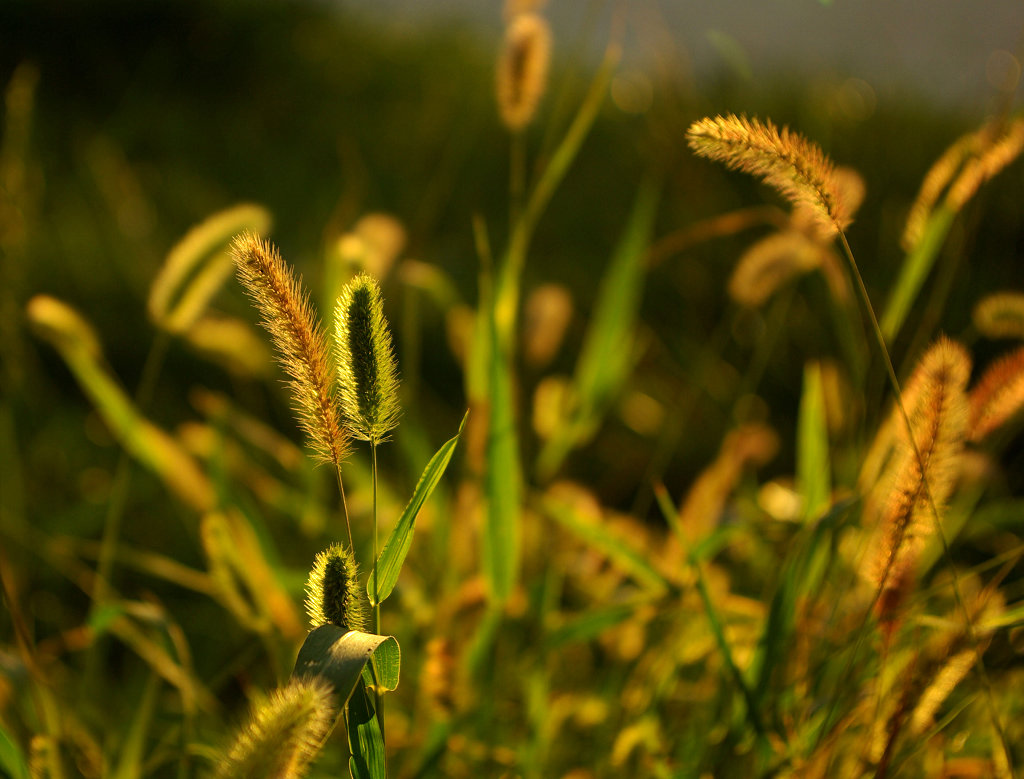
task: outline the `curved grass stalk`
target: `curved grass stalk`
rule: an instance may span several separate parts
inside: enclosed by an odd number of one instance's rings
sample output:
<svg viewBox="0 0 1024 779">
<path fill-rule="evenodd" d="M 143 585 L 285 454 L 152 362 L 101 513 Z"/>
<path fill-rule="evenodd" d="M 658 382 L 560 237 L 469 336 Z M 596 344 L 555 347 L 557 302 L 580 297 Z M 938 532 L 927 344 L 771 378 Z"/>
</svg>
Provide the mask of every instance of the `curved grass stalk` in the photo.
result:
<svg viewBox="0 0 1024 779">
<path fill-rule="evenodd" d="M 844 232 L 839 230 L 838 235 L 842 250 L 842 255 L 854 280 L 857 294 L 869 318 L 872 333 L 885 366 L 890 385 L 895 395 L 896 404 L 903 422 L 906 427 L 913 455 L 922 473 L 926 473 L 926 465 L 914 436 L 910 418 L 903 401 L 901 388 L 886 345 L 884 337 L 854 256 Z M 976 666 L 981 679 L 990 716 L 1011 774 L 1014 774 L 1012 753 L 1006 739 L 1006 734 L 995 705 L 991 684 L 983 659 L 979 641 L 973 622 L 965 604 L 958 574 L 951 563 L 950 568 L 952 590 L 957 609 L 964 616 L 967 638 L 975 657 Z M 941 524 L 939 513 L 927 480 L 922 478 L 922 490 L 945 558 L 951 562 L 949 544 Z M 883 592 L 889 573 L 887 569 L 878 585 L 871 611 Z"/>
</svg>

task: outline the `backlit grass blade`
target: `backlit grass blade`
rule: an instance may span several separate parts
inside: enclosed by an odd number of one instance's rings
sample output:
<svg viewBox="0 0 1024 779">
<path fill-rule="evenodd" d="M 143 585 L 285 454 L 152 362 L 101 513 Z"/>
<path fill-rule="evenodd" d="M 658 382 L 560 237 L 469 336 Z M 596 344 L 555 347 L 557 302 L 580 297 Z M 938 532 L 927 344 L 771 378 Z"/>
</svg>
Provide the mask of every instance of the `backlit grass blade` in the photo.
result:
<svg viewBox="0 0 1024 779">
<path fill-rule="evenodd" d="M 367 674 L 363 675 L 351 697 L 348 712 L 347 726 L 351 756 L 349 762 L 350 775 L 352 779 L 386 779 L 386 770 L 384 736 L 367 687 L 370 682 Z"/>
<path fill-rule="evenodd" d="M 322 676 L 333 685 L 339 705 L 344 705 L 350 699 L 369 660 L 376 655 L 380 672 L 379 686 L 384 690 L 394 690 L 398 683 L 400 660 L 400 651 L 397 640 L 393 637 L 346 630 L 333 624 L 324 624 L 309 633 L 298 654 L 293 673 L 294 678 L 310 675 Z"/>
<path fill-rule="evenodd" d="M 646 182 L 639 191 L 626 229 L 606 271 L 575 373 L 572 392 L 573 409 L 569 418 L 549 440 L 540 455 L 537 468 L 541 478 L 551 477 L 572 449 L 590 439 L 627 378 L 634 361 L 635 331 L 641 305 L 646 253 L 656 211 L 657 191 L 654 183 Z"/>
<path fill-rule="evenodd" d="M 550 650 L 556 650 L 568 644 L 589 641 L 597 637 L 606 630 L 624 622 L 637 611 L 637 603 L 627 602 L 592 609 L 567 621 L 549 632 L 545 642 L 546 648 Z"/>
<path fill-rule="evenodd" d="M 486 513 L 482 539 L 483 568 L 490 598 L 497 603 L 505 603 L 514 588 L 518 569 L 520 540 L 519 515 L 522 492 L 519 447 L 513 404 L 513 380 L 510 363 L 498 337 L 497 323 L 492 321 L 490 384 L 491 413 L 487 432 L 485 485 Z"/>
<path fill-rule="evenodd" d="M 658 591 L 665 591 L 671 588 L 663 576 L 652 566 L 644 552 L 632 546 L 626 538 L 609 530 L 607 526 L 593 521 L 589 521 L 580 515 L 570 503 L 547 496 L 543 501 L 542 506 L 544 513 L 578 538 L 608 557 L 609 561 L 648 588 Z"/>
<path fill-rule="evenodd" d="M 13 779 L 29 779 L 29 768 L 22 752 L 18 745 L 5 730 L 2 724 L 0 724 L 0 768 Z"/>
<path fill-rule="evenodd" d="M 385 600 L 393 590 L 412 542 L 416 518 L 420 509 L 438 484 L 450 461 L 466 423 L 468 415 L 467 410 L 460 425 L 458 433 L 446 442 L 429 461 L 417 484 L 412 497 L 392 531 L 386 540 L 377 561 L 378 580 L 377 584 L 378 600 L 374 600 L 372 580 L 367 584 L 367 592 L 371 605 L 377 605 Z"/>
<path fill-rule="evenodd" d="M 797 433 L 797 484 L 804 501 L 804 520 L 814 519 L 828 507 L 831 489 L 829 446 L 821 367 L 820 363 L 810 362 L 805 366 L 803 388 L 799 409 Z"/>
<path fill-rule="evenodd" d="M 133 779 L 143 776 L 143 759 L 145 755 L 146 739 L 153 717 L 161 682 L 159 676 L 153 672 L 147 681 L 140 701 L 134 709 L 131 727 L 125 741 L 121 744 L 117 768 L 110 779 Z"/>
<path fill-rule="evenodd" d="M 782 565 L 777 585 L 769 603 L 768 617 L 748 674 L 753 686 L 752 695 L 759 705 L 763 704 L 775 669 L 784 659 L 794 640 L 795 614 L 798 602 L 802 599 L 813 598 L 818 591 L 835 553 L 834 541 L 836 528 L 847 517 L 853 501 L 846 501 L 837 505 L 820 519 L 805 526 L 790 544 L 792 550 Z"/>
<path fill-rule="evenodd" d="M 900 273 L 879 323 L 886 342 L 891 344 L 898 334 L 918 294 L 935 262 L 954 221 L 957 211 L 945 204 L 936 209 L 927 221 L 922 238 L 904 260 Z"/>
</svg>

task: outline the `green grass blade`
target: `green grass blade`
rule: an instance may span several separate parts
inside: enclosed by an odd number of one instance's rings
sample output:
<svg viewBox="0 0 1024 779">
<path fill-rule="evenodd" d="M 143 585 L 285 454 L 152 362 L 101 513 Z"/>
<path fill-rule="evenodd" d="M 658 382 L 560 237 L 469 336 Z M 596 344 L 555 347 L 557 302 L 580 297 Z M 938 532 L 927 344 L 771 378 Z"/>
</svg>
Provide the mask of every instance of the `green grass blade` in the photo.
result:
<svg viewBox="0 0 1024 779">
<path fill-rule="evenodd" d="M 810 362 L 805 365 L 802 397 L 800 402 L 797 432 L 797 484 L 804 501 L 804 519 L 809 520 L 818 517 L 829 505 L 831 489 L 829 446 L 821 368 L 820 363 Z"/>
<path fill-rule="evenodd" d="M 837 526 L 847 516 L 853 501 L 844 501 L 834 507 L 821 519 L 805 526 L 790 545 L 792 551 L 783 563 L 778 582 L 769 604 L 767 620 L 750 668 L 754 699 L 758 705 L 762 705 L 770 684 L 773 671 L 786 654 L 794 639 L 796 606 L 801 598 L 813 598 L 820 587 L 834 554 L 834 536 Z"/>
<path fill-rule="evenodd" d="M 341 706 L 351 699 L 368 661 L 375 656 L 379 659 L 378 667 L 383 666 L 386 672 L 379 685 L 385 689 L 395 689 L 398 682 L 400 659 L 400 652 L 397 640 L 393 637 L 376 635 L 354 631 L 348 631 L 335 625 L 326 624 L 309 633 L 299 652 L 292 676 L 298 677 L 312 675 L 321 676 L 331 683 Z"/>
<path fill-rule="evenodd" d="M 934 264 L 951 227 L 957 212 L 944 203 L 934 211 L 927 222 L 923 236 L 916 246 L 904 260 L 901 270 L 879 324 L 887 343 L 891 344 L 898 334 L 918 294 Z"/>
<path fill-rule="evenodd" d="M 568 644 L 590 641 L 608 629 L 625 621 L 637 611 L 638 603 L 619 603 L 608 606 L 593 609 L 573 618 L 550 631 L 545 641 L 546 649 L 554 651 Z"/>
<path fill-rule="evenodd" d="M 508 350 L 504 348 L 498 334 L 498 322 L 492 321 L 492 352 L 490 382 L 491 403 L 486 450 L 485 496 L 487 508 L 482 538 L 483 568 L 490 599 L 496 603 L 504 603 L 513 591 L 517 576 L 520 540 L 519 515 L 521 499 L 521 479 L 519 445 L 513 408 L 513 379 Z"/>
<path fill-rule="evenodd" d="M 0 723 L 0 768 L 5 774 L 13 779 L 29 779 L 29 769 L 23 753 L 18 745 Z"/>
<path fill-rule="evenodd" d="M 117 767 L 111 779 L 135 779 L 142 776 L 143 760 L 147 736 L 161 684 L 161 678 L 154 672 L 147 681 L 141 700 L 134 710 L 130 731 L 120 749 L 120 755 Z"/>
<path fill-rule="evenodd" d="M 384 739 L 382 730 L 367 689 L 369 674 L 358 678 L 358 683 L 349 701 L 347 725 L 351 755 L 349 763 L 351 779 L 386 779 L 386 769 Z"/>
<path fill-rule="evenodd" d="M 441 479 L 450 461 L 466 423 L 469 412 L 467 411 L 462 420 L 457 434 L 443 445 L 429 461 L 417 484 L 412 497 L 384 544 L 377 561 L 377 584 L 378 600 L 373 597 L 372 577 L 367 586 L 368 597 L 372 606 L 378 605 L 390 595 L 397 581 L 401 569 L 410 548 L 415 527 L 415 521 L 419 511 Z"/>
<path fill-rule="evenodd" d="M 654 591 L 662 592 L 670 590 L 671 586 L 661 574 L 649 562 L 645 553 L 633 547 L 627 539 L 610 531 L 605 525 L 585 519 L 567 502 L 548 497 L 543 500 L 542 507 L 544 513 L 578 538 L 608 557 L 609 561 L 631 576 L 640 584 Z"/>
<path fill-rule="evenodd" d="M 642 298 L 646 253 L 656 212 L 657 187 L 648 180 L 640 188 L 627 226 L 602 281 L 596 304 L 576 368 L 572 394 L 575 406 L 572 415 L 547 442 L 538 460 L 538 472 L 542 479 L 550 477 L 558 468 L 569 452 L 592 437 L 606 412 L 625 382 L 633 365 L 635 348 L 635 330 Z"/>
</svg>

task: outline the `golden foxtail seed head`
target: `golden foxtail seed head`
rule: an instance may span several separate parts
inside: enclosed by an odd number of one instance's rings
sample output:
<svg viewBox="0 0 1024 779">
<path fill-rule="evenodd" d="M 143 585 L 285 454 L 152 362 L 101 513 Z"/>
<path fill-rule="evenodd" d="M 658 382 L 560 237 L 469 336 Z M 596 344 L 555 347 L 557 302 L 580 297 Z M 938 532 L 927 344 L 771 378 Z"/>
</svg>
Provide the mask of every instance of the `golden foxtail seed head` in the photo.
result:
<svg viewBox="0 0 1024 779">
<path fill-rule="evenodd" d="M 698 155 L 721 162 L 729 168 L 758 176 L 797 206 L 805 206 L 815 216 L 820 227 L 831 234 L 846 227 L 851 220 L 852 209 L 837 178 L 833 164 L 817 145 L 784 127 L 780 131 L 772 122 L 731 115 L 701 119 L 692 124 L 686 133 L 690 147 Z"/>
<path fill-rule="evenodd" d="M 256 778 L 297 779 L 305 775 L 309 765 L 318 753 L 333 721 L 333 688 L 323 680 L 316 678 L 295 679 L 285 687 L 277 689 L 265 700 L 255 703 L 250 721 L 239 731 L 233 744 L 221 760 L 216 773 L 217 779 L 252 779 Z"/>
<path fill-rule="evenodd" d="M 397 426 L 400 412 L 397 369 L 379 288 L 373 277 L 361 272 L 347 284 L 337 302 L 334 333 L 341 392 L 341 407 L 353 436 L 375 444 L 387 440 L 389 432 Z"/>
<path fill-rule="evenodd" d="M 544 18 L 534 13 L 522 13 L 515 16 L 508 25 L 503 48 L 499 59 L 496 76 L 497 99 L 502 120 L 511 131 L 521 130 L 532 120 L 546 85 L 550 57 L 551 41 L 550 29 Z"/>
<path fill-rule="evenodd" d="M 339 544 L 334 544 L 316 556 L 306 587 L 306 608 L 313 630 L 327 623 L 350 630 L 367 631 L 367 620 L 362 595 L 362 589 L 359 585 L 357 566 L 351 551 Z"/>
<path fill-rule="evenodd" d="M 331 381 L 327 349 L 322 329 L 305 292 L 275 248 L 254 234 L 247 232 L 235 237 L 231 245 L 239 279 L 261 315 L 263 325 L 270 334 L 282 365 L 290 378 L 289 384 L 300 423 L 310 445 L 319 460 L 339 466 L 347 453 L 347 441 L 340 424 Z"/>
</svg>

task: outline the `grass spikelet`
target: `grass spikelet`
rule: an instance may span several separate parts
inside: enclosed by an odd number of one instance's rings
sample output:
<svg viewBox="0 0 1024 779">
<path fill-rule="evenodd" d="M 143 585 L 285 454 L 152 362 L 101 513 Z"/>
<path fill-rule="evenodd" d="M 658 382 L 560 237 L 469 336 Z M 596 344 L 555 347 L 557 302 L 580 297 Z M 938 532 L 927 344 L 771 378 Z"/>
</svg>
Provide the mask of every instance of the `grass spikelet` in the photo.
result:
<svg viewBox="0 0 1024 779">
<path fill-rule="evenodd" d="M 981 185 L 995 176 L 1018 157 L 1024 148 L 1024 119 L 1018 118 L 1010 122 L 999 132 L 990 127 L 983 128 L 979 135 L 981 149 L 977 157 L 968 161 L 959 175 L 950 187 L 946 201 L 954 211 L 959 211 L 963 206 L 976 192 Z"/>
<path fill-rule="evenodd" d="M 261 315 L 263 325 L 270 334 L 282 365 L 290 378 L 289 383 L 301 427 L 316 458 L 339 469 L 348 449 L 347 440 L 340 423 L 332 386 L 324 336 L 306 294 L 276 249 L 253 233 L 247 232 L 236 237 L 231 244 L 239 278 Z"/>
<path fill-rule="evenodd" d="M 389 432 L 397 426 L 400 412 L 398 393 L 399 383 L 391 338 L 383 311 L 383 303 L 377 283 L 369 274 L 360 273 L 347 284 L 338 300 L 335 315 L 335 344 L 340 382 L 342 410 L 353 436 L 375 444 L 387 440 Z"/>
<path fill-rule="evenodd" d="M 333 722 L 332 689 L 324 680 L 306 678 L 294 680 L 285 687 L 275 690 L 268 699 L 254 705 L 250 721 L 243 727 L 217 768 L 216 777 L 220 779 L 296 779 L 305 775 L 309 765 L 315 758 Z"/>
<path fill-rule="evenodd" d="M 780 130 L 771 122 L 729 114 L 700 120 L 692 124 L 686 133 L 689 145 L 696 154 L 723 163 L 729 168 L 757 176 L 776 189 L 796 206 L 804 206 L 814 215 L 819 226 L 831 234 L 846 227 L 851 220 L 851 210 L 845 200 L 832 163 L 817 145 L 784 127 Z"/>
<path fill-rule="evenodd" d="M 313 629 L 326 624 L 332 624 L 346 629 L 367 632 L 367 619 L 362 597 L 362 590 L 358 581 L 358 569 L 351 551 L 339 544 L 334 544 L 317 555 L 306 585 L 306 609 Z"/>
<path fill-rule="evenodd" d="M 544 18 L 534 13 L 522 13 L 515 16 L 507 26 L 503 48 L 498 63 L 496 77 L 496 92 L 500 115 L 507 128 L 514 132 L 521 130 L 532 120 L 545 89 L 550 58 L 551 42 L 550 28 Z"/>
<path fill-rule="evenodd" d="M 995 361 L 985 372 L 969 395 L 969 436 L 972 441 L 979 441 L 1000 427 L 1024 407 L 1024 346 Z"/>
<path fill-rule="evenodd" d="M 970 359 L 963 347 L 944 337 L 936 342 L 921 359 L 908 385 L 909 402 L 905 404 L 912 426 L 914 442 L 922 462 L 916 457 L 904 424 L 898 427 L 899 450 L 894 468 L 894 480 L 878 530 L 880 542 L 876 544 L 867 570 L 873 581 L 883 590 L 878 602 L 882 621 L 892 618 L 885 610 L 902 602 L 903 598 L 885 591 L 906 586 L 905 577 L 912 572 L 924 541 L 934 528 L 929 498 L 940 511 L 951 493 L 957 473 L 957 459 L 962 447 L 967 421 L 966 386 L 970 371 Z"/>
<path fill-rule="evenodd" d="M 901 245 L 905 251 L 910 252 L 917 246 L 923 236 L 926 225 L 935 205 L 966 159 L 977 146 L 977 133 L 971 133 L 961 137 L 945 150 L 928 171 L 923 180 L 917 196 L 908 214 L 907 220 L 901 240 Z"/>
<path fill-rule="evenodd" d="M 762 465 L 775 455 L 779 445 L 778 437 L 770 428 L 752 424 L 740 428 L 729 433 L 724 440 L 716 460 L 697 477 L 679 511 L 679 526 L 691 541 L 699 541 L 709 532 L 717 521 L 746 464 Z"/>
<path fill-rule="evenodd" d="M 735 301 L 743 305 L 754 307 L 760 306 L 781 287 L 795 277 L 820 266 L 822 261 L 822 253 L 820 248 L 799 231 L 789 230 L 770 235 L 749 247 L 741 257 L 728 282 L 728 292 Z"/>
<path fill-rule="evenodd" d="M 981 334 L 989 338 L 1009 338 L 1024 339 L 1024 293 L 1016 292 L 1001 292 L 987 296 L 978 303 L 973 311 L 972 318 L 975 326 Z"/>
<path fill-rule="evenodd" d="M 271 216 L 263 207 L 252 204 L 241 204 L 212 215 L 191 229 L 170 251 L 163 266 L 151 285 L 148 306 L 151 320 L 163 329 L 176 334 L 184 333 L 206 309 L 209 302 L 231 274 L 233 262 L 228 250 L 232 237 L 245 230 L 264 234 L 271 225 Z"/>
</svg>

